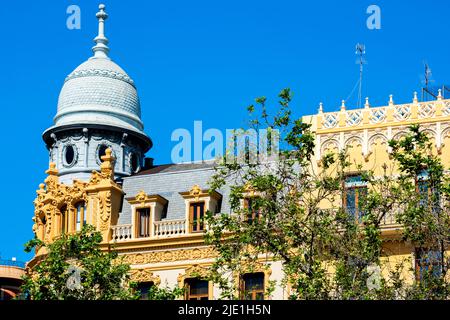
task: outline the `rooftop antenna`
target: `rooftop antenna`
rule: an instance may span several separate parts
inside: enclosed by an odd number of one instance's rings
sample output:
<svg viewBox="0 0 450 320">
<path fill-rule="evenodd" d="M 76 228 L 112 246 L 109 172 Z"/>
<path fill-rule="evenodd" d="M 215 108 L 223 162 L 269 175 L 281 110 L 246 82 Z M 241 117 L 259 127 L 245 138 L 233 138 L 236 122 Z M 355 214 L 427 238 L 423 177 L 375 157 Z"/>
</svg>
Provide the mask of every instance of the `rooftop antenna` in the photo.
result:
<svg viewBox="0 0 450 320">
<path fill-rule="evenodd" d="M 434 81 L 432 78 L 432 73 L 431 69 L 426 61 L 423 62 L 424 66 L 424 74 L 421 82 L 424 87 L 422 89 L 422 101 L 426 100 L 425 99 L 425 95 L 426 93 L 430 93 L 429 86 L 430 84 L 434 82 Z M 433 94 L 430 95 L 434 96 Z"/>
<path fill-rule="evenodd" d="M 357 106 L 359 108 L 361 108 L 362 102 L 362 90 L 363 70 L 363 65 L 367 63 L 365 59 L 364 58 L 366 52 L 365 51 L 365 45 L 363 44 L 358 43 L 356 46 L 356 50 L 355 54 L 359 56 L 358 60 L 355 62 L 360 65 L 360 69 L 359 88 Z"/>
</svg>

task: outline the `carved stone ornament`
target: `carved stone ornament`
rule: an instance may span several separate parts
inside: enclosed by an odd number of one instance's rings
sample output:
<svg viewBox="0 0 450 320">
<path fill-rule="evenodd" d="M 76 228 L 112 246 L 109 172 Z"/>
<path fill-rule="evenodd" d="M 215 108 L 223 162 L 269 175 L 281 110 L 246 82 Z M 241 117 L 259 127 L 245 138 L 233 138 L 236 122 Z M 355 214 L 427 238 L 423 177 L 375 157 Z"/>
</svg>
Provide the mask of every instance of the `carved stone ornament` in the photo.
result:
<svg viewBox="0 0 450 320">
<path fill-rule="evenodd" d="M 203 248 L 188 249 L 174 250 L 154 251 L 146 253 L 130 254 L 124 255 L 124 263 L 136 265 L 167 262 L 197 260 L 211 258 L 215 257 L 216 253 L 212 247 L 201 247 Z"/>
<path fill-rule="evenodd" d="M 196 201 L 198 201 L 201 193 L 202 193 L 202 191 L 199 185 L 197 185 L 197 184 L 193 186 L 190 191 L 189 190 L 190 195 L 194 197 Z"/>
<path fill-rule="evenodd" d="M 183 274 L 181 272 L 178 276 L 177 279 L 179 286 L 179 287 L 183 287 L 185 278 L 186 279 L 193 278 L 203 278 L 201 279 L 207 278 L 208 274 L 208 268 L 200 265 L 199 264 L 195 264 L 187 268 Z"/>
<path fill-rule="evenodd" d="M 131 276 L 131 280 L 137 282 L 152 282 L 156 285 L 158 286 L 161 282 L 160 277 L 155 275 L 147 269 L 132 269 L 130 272 Z"/>
</svg>

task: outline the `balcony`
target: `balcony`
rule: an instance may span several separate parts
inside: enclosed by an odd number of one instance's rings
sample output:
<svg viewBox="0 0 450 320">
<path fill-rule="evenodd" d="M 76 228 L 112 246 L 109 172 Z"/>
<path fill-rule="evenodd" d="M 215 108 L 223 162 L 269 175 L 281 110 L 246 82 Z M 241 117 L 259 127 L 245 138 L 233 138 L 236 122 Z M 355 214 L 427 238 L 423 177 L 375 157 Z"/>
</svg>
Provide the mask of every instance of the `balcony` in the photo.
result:
<svg viewBox="0 0 450 320">
<path fill-rule="evenodd" d="M 155 221 L 151 230 L 151 235 L 147 238 L 160 238 L 180 236 L 187 234 L 186 227 L 186 219 L 177 219 L 175 220 Z M 118 242 L 130 240 L 136 238 L 133 233 L 133 227 L 130 223 L 125 225 L 118 225 L 112 227 L 112 240 Z"/>
</svg>

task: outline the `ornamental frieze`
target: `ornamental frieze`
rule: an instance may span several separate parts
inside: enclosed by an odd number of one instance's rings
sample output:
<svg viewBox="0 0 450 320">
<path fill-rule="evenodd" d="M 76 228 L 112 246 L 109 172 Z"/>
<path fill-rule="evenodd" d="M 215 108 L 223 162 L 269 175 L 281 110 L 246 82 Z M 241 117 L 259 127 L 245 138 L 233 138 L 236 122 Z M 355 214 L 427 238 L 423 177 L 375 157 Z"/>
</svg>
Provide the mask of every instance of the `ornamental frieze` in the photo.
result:
<svg viewBox="0 0 450 320">
<path fill-rule="evenodd" d="M 152 272 L 147 269 L 133 269 L 130 271 L 131 279 L 132 281 L 139 282 L 153 282 L 157 287 L 161 282 L 160 278 L 159 276 L 155 276 Z"/>
<path fill-rule="evenodd" d="M 212 247 L 203 247 L 205 248 L 186 249 L 176 250 L 156 251 L 145 253 L 131 254 L 127 254 L 123 255 L 123 259 L 124 263 L 131 264 L 145 264 L 165 262 L 169 262 L 189 260 L 197 260 L 204 259 L 213 258 L 217 255 Z"/>
</svg>

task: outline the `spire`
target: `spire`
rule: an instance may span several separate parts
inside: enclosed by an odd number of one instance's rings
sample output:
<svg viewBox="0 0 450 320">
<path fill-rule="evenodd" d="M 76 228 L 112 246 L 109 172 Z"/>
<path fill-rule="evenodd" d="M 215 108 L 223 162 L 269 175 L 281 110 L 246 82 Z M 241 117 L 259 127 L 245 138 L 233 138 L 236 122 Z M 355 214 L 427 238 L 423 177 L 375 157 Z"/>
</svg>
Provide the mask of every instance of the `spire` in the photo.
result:
<svg viewBox="0 0 450 320">
<path fill-rule="evenodd" d="M 365 99 L 365 103 L 364 107 L 366 108 L 370 108 L 369 97 L 366 97 Z"/>
<path fill-rule="evenodd" d="M 395 105 L 394 104 L 393 96 L 391 93 L 389 96 L 389 106 Z"/>
<path fill-rule="evenodd" d="M 94 57 L 92 58 L 105 58 L 109 59 L 108 55 L 109 49 L 110 48 L 106 45 L 108 44 L 108 40 L 105 36 L 104 31 L 104 21 L 108 18 L 108 14 L 104 11 L 105 7 L 105 5 L 100 3 L 99 7 L 99 11 L 96 15 L 97 18 L 99 22 L 98 31 L 98 35 L 93 39 L 96 44 L 92 49 L 94 53 Z"/>
</svg>

